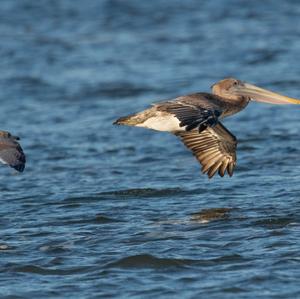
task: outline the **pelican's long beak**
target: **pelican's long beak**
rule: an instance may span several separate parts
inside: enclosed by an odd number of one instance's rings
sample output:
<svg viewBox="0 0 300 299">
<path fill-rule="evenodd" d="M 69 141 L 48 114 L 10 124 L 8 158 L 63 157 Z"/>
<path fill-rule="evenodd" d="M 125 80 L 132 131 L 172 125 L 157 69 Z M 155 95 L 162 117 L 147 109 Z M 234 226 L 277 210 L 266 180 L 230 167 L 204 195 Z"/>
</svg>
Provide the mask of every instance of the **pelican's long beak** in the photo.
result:
<svg viewBox="0 0 300 299">
<path fill-rule="evenodd" d="M 235 93 L 241 96 L 251 97 L 250 98 L 255 101 L 273 104 L 300 104 L 300 100 L 292 98 L 272 92 L 261 88 L 251 84 L 245 83 L 244 82 L 242 87 L 242 85 L 236 87 L 235 89 Z"/>
</svg>

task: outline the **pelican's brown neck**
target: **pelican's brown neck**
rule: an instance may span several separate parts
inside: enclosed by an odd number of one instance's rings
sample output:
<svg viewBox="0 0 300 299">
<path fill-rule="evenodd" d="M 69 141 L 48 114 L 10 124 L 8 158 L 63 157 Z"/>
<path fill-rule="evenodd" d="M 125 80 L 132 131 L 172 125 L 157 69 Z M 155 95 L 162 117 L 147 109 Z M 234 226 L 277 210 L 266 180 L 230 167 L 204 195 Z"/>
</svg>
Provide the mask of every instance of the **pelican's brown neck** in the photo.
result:
<svg viewBox="0 0 300 299">
<path fill-rule="evenodd" d="M 248 104 L 250 102 L 250 98 L 246 97 L 238 97 L 232 98 L 234 97 L 228 98 L 226 98 L 222 97 L 222 98 L 226 104 L 226 107 L 223 114 L 223 117 L 226 117 L 237 113 L 244 109 Z"/>
</svg>

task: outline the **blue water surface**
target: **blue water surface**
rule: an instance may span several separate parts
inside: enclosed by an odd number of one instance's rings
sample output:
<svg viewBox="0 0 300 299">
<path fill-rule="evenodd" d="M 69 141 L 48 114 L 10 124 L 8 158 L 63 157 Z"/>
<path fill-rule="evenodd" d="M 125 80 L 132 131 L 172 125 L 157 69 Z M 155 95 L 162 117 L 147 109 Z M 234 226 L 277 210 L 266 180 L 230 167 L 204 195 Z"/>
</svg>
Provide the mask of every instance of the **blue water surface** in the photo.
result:
<svg viewBox="0 0 300 299">
<path fill-rule="evenodd" d="M 144 109 L 154 102 L 198 91 L 208 92 L 211 85 L 224 77 L 232 76 L 295 97 L 300 97 L 300 6 L 298 1 L 188 0 L 154 0 L 150 1 L 130 0 L 2 0 L 0 4 L 0 103 L 1 129 L 19 135 L 28 160 L 25 172 L 19 176 L 5 166 L 0 167 L 1 208 L 0 213 L 0 298 L 267 298 L 300 298 L 300 138 L 300 109 L 296 106 L 274 106 L 252 103 L 243 112 L 223 122 L 238 138 L 238 165 L 232 178 L 208 178 L 200 173 L 200 167 L 194 158 L 174 136 L 138 128 L 112 126 L 112 122 L 118 117 Z M 206 212 L 216 208 L 225 210 L 225 214 L 210 218 L 205 217 Z"/>
</svg>

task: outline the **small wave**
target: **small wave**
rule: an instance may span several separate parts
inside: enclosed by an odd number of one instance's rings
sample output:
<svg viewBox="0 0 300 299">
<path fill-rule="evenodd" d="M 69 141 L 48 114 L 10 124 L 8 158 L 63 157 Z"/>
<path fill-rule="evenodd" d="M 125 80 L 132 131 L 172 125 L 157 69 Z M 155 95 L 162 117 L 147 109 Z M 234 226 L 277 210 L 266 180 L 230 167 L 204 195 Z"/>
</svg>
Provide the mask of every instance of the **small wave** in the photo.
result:
<svg viewBox="0 0 300 299">
<path fill-rule="evenodd" d="M 219 257 L 209 260 L 207 261 L 216 264 L 228 263 L 237 262 L 245 261 L 249 261 L 249 260 L 238 254 L 234 254 L 230 255 L 227 255 Z"/>
<path fill-rule="evenodd" d="M 47 245 L 44 245 L 39 248 L 40 251 L 54 254 L 58 254 L 67 252 L 70 248 L 66 245 L 60 244 L 51 244 Z"/>
<path fill-rule="evenodd" d="M 269 217 L 271 218 L 266 218 L 258 220 L 254 222 L 254 225 L 259 226 L 261 226 L 272 229 L 273 228 L 281 228 L 286 226 L 296 221 L 295 220 L 295 219 L 287 217 Z"/>
<path fill-rule="evenodd" d="M 242 256 L 238 254 L 223 256 L 211 259 L 196 260 L 188 259 L 164 258 L 160 258 L 147 254 L 140 254 L 142 255 L 137 255 L 125 257 L 120 259 L 115 262 L 110 263 L 106 265 L 106 268 L 115 268 L 113 267 L 122 268 L 157 268 L 180 267 L 198 266 L 203 267 L 209 267 L 222 264 L 228 264 L 245 262 L 249 261 Z"/>
<path fill-rule="evenodd" d="M 72 204 L 78 204 L 82 202 L 86 202 L 93 201 L 97 199 L 98 199 L 100 198 L 95 198 L 95 197 L 91 195 L 92 196 L 84 196 L 70 197 L 66 197 L 63 201 L 63 202 L 69 204 L 67 205 Z M 63 205 L 62 207 L 64 207 Z"/>
<path fill-rule="evenodd" d="M 124 151 L 133 153 L 134 151 L 135 153 L 135 147 L 133 146 L 122 146 L 121 149 L 119 145 L 117 146 L 113 145 L 103 150 L 103 153 L 112 154 L 118 153 Z"/>
<path fill-rule="evenodd" d="M 16 267 L 12 271 L 26 273 L 30 273 L 42 275 L 71 275 L 84 273 L 91 269 L 89 268 L 91 267 L 80 267 L 65 269 L 51 269 L 38 266 L 34 265 L 26 265 L 22 266 Z"/>
<path fill-rule="evenodd" d="M 7 79 L 7 83 L 11 84 L 15 84 L 17 85 L 19 84 L 26 87 L 37 87 L 37 86 L 45 88 L 52 86 L 50 84 L 44 80 L 38 77 L 28 76 L 16 76 Z"/>
<path fill-rule="evenodd" d="M 119 222 L 120 220 L 107 217 L 107 216 L 100 215 L 96 215 L 96 216 L 91 218 L 85 219 L 80 219 L 76 220 L 73 219 L 71 220 L 64 224 L 102 224 L 115 222 Z"/>
<path fill-rule="evenodd" d="M 93 217 L 86 217 L 85 215 L 81 215 L 79 219 L 70 218 L 68 219 L 64 218 L 56 219 L 56 221 L 54 222 L 48 222 L 47 225 L 50 226 L 63 226 L 67 225 L 86 224 L 106 224 L 115 222 L 119 222 L 122 220 L 110 218 L 106 216 L 101 215 L 97 215 Z"/>
<path fill-rule="evenodd" d="M 247 290 L 239 287 L 228 287 L 221 290 L 224 292 L 229 293 L 241 293 L 246 291 Z"/>
<path fill-rule="evenodd" d="M 182 267 L 191 265 L 196 262 L 196 261 L 188 259 L 182 259 L 162 258 L 158 258 L 154 256 L 147 254 L 143 254 L 139 255 L 136 255 L 123 258 L 119 259 L 118 261 L 107 264 L 106 267 L 111 268 L 111 267 L 130 268 L 156 268 L 177 267 Z"/>
<path fill-rule="evenodd" d="M 167 188 L 163 189 L 145 188 L 138 188 L 136 189 L 128 189 L 112 191 L 99 193 L 98 195 L 108 196 L 123 197 L 162 197 L 172 195 L 177 195 L 189 192 L 179 188 Z"/>
</svg>

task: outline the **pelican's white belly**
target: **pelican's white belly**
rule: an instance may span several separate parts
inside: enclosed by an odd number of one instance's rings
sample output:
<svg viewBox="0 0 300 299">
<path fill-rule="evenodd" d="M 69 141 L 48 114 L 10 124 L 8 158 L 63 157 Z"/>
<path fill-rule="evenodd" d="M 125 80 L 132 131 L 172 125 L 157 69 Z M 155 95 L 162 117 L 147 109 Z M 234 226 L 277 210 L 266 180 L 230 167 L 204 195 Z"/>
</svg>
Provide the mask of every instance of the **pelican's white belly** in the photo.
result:
<svg viewBox="0 0 300 299">
<path fill-rule="evenodd" d="M 180 122 L 175 116 L 170 114 L 171 115 L 160 115 L 148 118 L 147 120 L 142 123 L 136 125 L 136 126 L 141 127 L 143 127 L 159 131 L 165 131 L 169 132 L 180 131 L 184 131 L 184 127 L 180 127 Z"/>
</svg>

